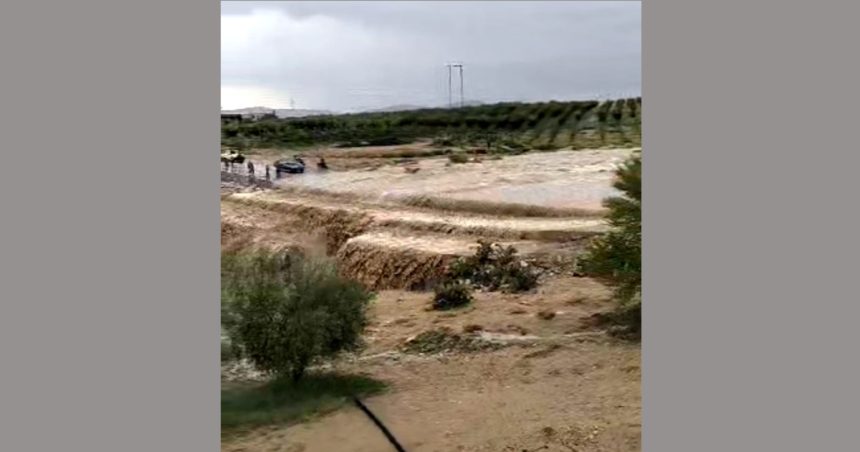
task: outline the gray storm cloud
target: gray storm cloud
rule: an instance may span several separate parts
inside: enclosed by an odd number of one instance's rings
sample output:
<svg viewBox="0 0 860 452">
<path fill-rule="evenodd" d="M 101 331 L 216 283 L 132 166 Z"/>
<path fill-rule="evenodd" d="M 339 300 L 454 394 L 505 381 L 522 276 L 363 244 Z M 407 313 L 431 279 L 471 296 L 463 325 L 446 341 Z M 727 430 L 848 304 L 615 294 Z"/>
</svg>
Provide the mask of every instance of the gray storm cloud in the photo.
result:
<svg viewBox="0 0 860 452">
<path fill-rule="evenodd" d="M 340 111 L 377 108 L 404 104 L 434 106 L 448 102 L 446 62 L 459 60 L 465 64 L 465 98 L 484 102 L 558 100 L 641 95 L 641 5 L 637 2 L 221 2 L 221 65 L 222 107 L 237 108 L 260 105 L 285 109 L 294 98 L 296 107 Z"/>
</svg>

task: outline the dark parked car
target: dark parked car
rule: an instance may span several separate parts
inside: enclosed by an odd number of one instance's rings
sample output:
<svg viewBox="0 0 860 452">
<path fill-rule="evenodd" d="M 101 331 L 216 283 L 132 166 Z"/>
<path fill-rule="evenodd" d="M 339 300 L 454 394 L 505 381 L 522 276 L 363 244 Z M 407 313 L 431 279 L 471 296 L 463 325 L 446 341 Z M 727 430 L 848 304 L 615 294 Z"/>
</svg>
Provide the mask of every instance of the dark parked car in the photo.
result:
<svg viewBox="0 0 860 452">
<path fill-rule="evenodd" d="M 288 173 L 293 174 L 304 173 L 305 165 L 296 161 L 283 159 L 275 162 L 274 165 L 276 172 L 281 173 Z"/>
</svg>

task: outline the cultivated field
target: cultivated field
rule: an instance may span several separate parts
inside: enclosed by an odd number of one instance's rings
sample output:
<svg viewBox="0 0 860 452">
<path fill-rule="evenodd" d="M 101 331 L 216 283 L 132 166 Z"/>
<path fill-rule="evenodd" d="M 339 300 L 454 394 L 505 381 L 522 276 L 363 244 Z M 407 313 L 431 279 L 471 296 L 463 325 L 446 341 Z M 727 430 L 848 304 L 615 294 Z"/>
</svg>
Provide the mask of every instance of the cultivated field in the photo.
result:
<svg viewBox="0 0 860 452">
<path fill-rule="evenodd" d="M 601 101 L 580 101 L 525 103 L 504 103 L 449 109 L 435 109 L 264 120 L 250 123 L 225 122 L 222 128 L 222 143 L 229 146 L 243 146 L 258 148 L 267 146 L 284 147 L 312 146 L 323 143 L 342 147 L 407 144 L 426 137 L 434 137 L 443 145 L 486 144 L 488 139 L 510 144 L 516 142 L 533 149 L 558 149 L 568 147 L 583 149 L 598 147 L 620 147 L 635 146 L 641 143 L 641 98 Z"/>
<path fill-rule="evenodd" d="M 595 325 L 594 315 L 613 309 L 610 290 L 597 282 L 574 273 L 574 262 L 589 238 L 606 231 L 600 200 L 616 193 L 611 186 L 614 168 L 634 151 L 630 149 L 571 149 L 500 156 L 466 152 L 468 163 L 454 163 L 441 148 L 426 140 L 405 145 L 347 148 L 325 145 L 301 151 L 310 167 L 305 174 L 284 176 L 272 189 L 262 190 L 222 183 L 222 249 L 255 247 L 299 248 L 308 253 L 334 257 L 342 273 L 376 291 L 364 350 L 324 365 L 325 369 L 371 377 L 388 385 L 386 390 L 365 400 L 409 451 L 632 451 L 640 449 L 640 354 L 638 344 L 615 340 Z M 348 405 L 301 422 L 267 425 L 224 436 L 222 451 L 393 451 L 379 430 L 357 409 Z M 478 292 L 470 307 L 453 311 L 428 310 L 433 286 L 454 258 L 473 254 L 479 238 L 515 246 L 522 260 L 541 270 L 538 287 L 525 293 Z M 247 365 L 232 363 L 221 367 L 224 388 L 252 386 L 257 376 Z M 249 153 L 259 169 L 284 154 L 270 149 Z M 313 164 L 317 156 L 325 156 L 331 170 L 318 172 Z"/>
</svg>

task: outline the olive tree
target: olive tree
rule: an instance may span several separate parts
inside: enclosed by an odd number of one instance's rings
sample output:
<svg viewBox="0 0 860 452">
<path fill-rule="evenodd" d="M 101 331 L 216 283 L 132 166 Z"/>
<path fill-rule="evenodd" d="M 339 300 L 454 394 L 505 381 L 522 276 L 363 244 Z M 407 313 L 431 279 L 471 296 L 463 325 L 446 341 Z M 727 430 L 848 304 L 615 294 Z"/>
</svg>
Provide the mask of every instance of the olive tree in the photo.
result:
<svg viewBox="0 0 860 452">
<path fill-rule="evenodd" d="M 231 342 L 237 346 L 241 354 L 261 370 L 282 377 L 289 377 L 296 381 L 302 377 L 306 369 L 315 359 L 332 356 L 341 351 L 355 348 L 367 323 L 366 309 L 372 295 L 357 283 L 340 277 L 333 264 L 326 260 L 309 259 L 294 253 L 278 253 L 266 251 L 243 251 L 222 255 L 222 323 Z"/>
</svg>

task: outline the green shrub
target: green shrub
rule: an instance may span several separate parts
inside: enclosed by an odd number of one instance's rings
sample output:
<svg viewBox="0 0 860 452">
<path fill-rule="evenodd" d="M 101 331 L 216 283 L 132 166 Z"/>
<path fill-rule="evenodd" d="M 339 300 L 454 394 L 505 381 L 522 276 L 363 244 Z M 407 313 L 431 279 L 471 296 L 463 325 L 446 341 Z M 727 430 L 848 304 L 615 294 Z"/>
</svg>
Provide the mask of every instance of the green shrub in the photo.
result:
<svg viewBox="0 0 860 452">
<path fill-rule="evenodd" d="M 511 292 L 522 292 L 530 290 L 537 286 L 538 280 L 538 274 L 530 269 L 529 267 L 522 266 L 518 266 L 510 269 L 503 275 L 501 286 L 506 288 L 504 289 Z"/>
<path fill-rule="evenodd" d="M 446 310 L 467 305 L 473 301 L 472 290 L 470 286 L 464 282 L 460 281 L 446 281 L 436 287 L 434 292 L 433 309 L 440 310 Z"/>
<path fill-rule="evenodd" d="M 611 231 L 593 241 L 585 254 L 580 260 L 580 268 L 584 273 L 602 280 L 614 287 L 614 296 L 626 313 L 623 318 L 637 321 L 641 302 L 641 155 L 636 155 L 622 165 L 616 172 L 617 177 L 614 186 L 625 195 L 607 199 L 603 204 L 609 209 L 608 220 L 612 227 Z M 631 325 L 638 330 L 638 325 Z"/>
<path fill-rule="evenodd" d="M 225 255 L 222 259 L 222 323 L 229 339 L 260 370 L 281 377 L 287 376 L 299 381 L 306 369 L 315 359 L 334 355 L 343 350 L 354 349 L 359 343 L 361 334 L 367 322 L 365 309 L 372 296 L 358 284 L 338 276 L 333 265 L 326 261 L 308 259 L 297 254 L 262 251 L 245 252 Z"/>
<path fill-rule="evenodd" d="M 533 269 L 518 258 L 516 249 L 511 246 L 506 247 L 486 241 L 479 241 L 479 246 L 474 255 L 465 258 L 461 258 L 451 264 L 446 275 L 445 281 L 466 281 L 474 285 L 491 291 L 520 292 L 530 290 L 537 285 L 538 275 Z"/>
</svg>

